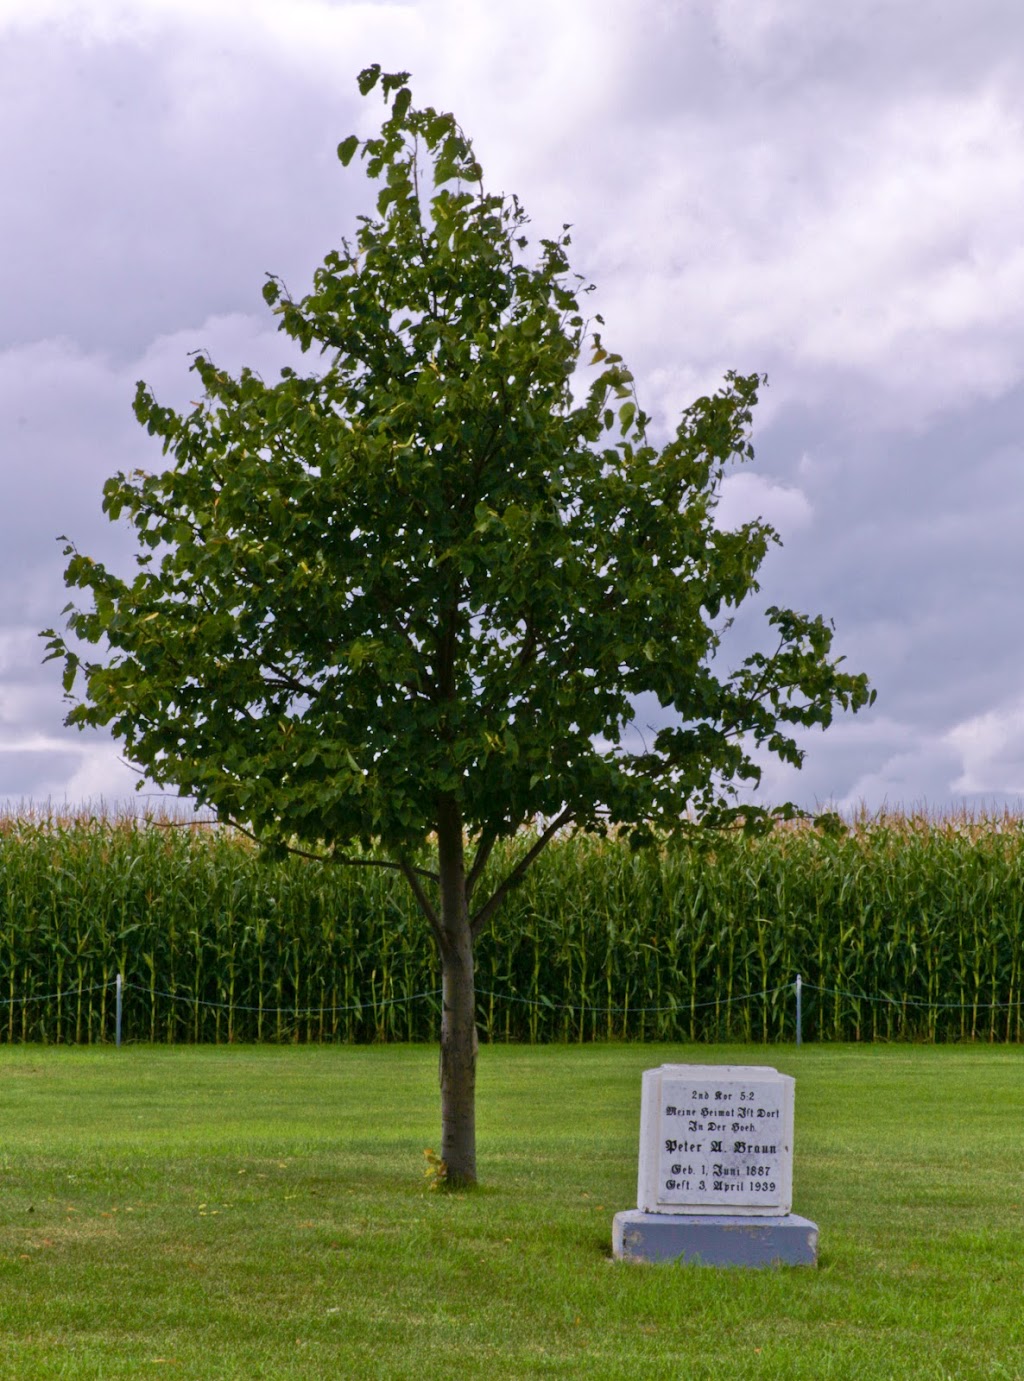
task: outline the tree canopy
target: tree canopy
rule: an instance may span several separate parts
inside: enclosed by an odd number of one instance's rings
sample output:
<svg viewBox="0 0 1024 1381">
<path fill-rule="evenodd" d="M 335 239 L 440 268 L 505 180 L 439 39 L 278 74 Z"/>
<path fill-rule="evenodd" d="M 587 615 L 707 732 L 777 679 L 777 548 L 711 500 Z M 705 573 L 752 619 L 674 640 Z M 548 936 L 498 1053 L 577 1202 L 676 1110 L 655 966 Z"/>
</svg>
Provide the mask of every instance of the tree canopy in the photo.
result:
<svg viewBox="0 0 1024 1381">
<path fill-rule="evenodd" d="M 472 1037 L 472 939 L 540 848 L 558 829 L 627 829 L 637 845 L 696 820 L 718 824 L 741 811 L 749 826 L 772 816 L 737 799 L 737 788 L 758 783 L 760 749 L 798 766 L 803 756 L 794 731 L 873 699 L 865 677 L 842 669 L 827 620 L 775 607 L 766 612 L 775 647 L 721 671 L 723 631 L 732 611 L 757 588 L 757 571 L 777 534 L 762 520 L 727 531 L 715 519 L 725 469 L 752 456 L 750 429 L 760 378 L 735 374 L 684 410 L 673 435 L 657 444 L 624 361 L 605 346 L 582 308 L 587 286 L 568 266 L 569 226 L 532 248 L 520 202 L 488 190 L 471 145 L 452 115 L 414 107 L 406 74 L 382 75 L 376 66 L 360 74 L 362 94 L 381 88 L 388 108 L 379 135 L 339 145 L 342 164 L 359 154 L 378 189 L 375 214 L 361 217 L 353 240 L 328 254 L 301 300 L 270 275 L 263 293 L 287 335 L 319 361 L 307 371 L 287 366 L 271 384 L 247 368 L 233 378 L 202 351 L 192 359 L 204 396 L 185 414 L 163 407 L 140 381 L 134 413 L 173 459 L 168 469 L 115 474 L 104 487 L 105 512 L 134 524 L 140 548 L 135 575 L 126 580 L 68 544 L 66 582 L 90 596 L 85 608 L 67 607 L 70 633 L 102 651 L 88 659 L 60 633 L 47 629 L 49 655 L 62 658 L 72 725 L 108 725 L 141 771 L 244 827 L 268 847 L 401 867 L 415 891 L 453 982 L 443 1001 L 459 1006 L 441 1055 Z M 480 899 L 474 895 L 495 841 L 529 829 L 519 865 Z M 655 695 L 669 723 L 643 739 L 634 732 L 638 696 Z M 475 1159 L 448 1138 L 453 1180 L 475 1178 Z"/>
</svg>

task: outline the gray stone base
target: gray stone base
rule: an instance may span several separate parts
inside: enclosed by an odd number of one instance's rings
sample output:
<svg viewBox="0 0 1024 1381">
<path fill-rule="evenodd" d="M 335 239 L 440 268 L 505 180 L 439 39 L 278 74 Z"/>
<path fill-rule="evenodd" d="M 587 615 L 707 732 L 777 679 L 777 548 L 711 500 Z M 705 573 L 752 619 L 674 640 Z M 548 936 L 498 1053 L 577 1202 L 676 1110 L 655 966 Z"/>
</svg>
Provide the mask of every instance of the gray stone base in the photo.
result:
<svg viewBox="0 0 1024 1381">
<path fill-rule="evenodd" d="M 764 1267 L 782 1265 L 817 1265 L 818 1229 L 816 1223 L 794 1214 L 784 1216 L 668 1215 L 631 1210 L 617 1213 L 613 1221 L 613 1255 L 618 1259 L 649 1262 L 678 1262 L 715 1266 Z"/>
</svg>

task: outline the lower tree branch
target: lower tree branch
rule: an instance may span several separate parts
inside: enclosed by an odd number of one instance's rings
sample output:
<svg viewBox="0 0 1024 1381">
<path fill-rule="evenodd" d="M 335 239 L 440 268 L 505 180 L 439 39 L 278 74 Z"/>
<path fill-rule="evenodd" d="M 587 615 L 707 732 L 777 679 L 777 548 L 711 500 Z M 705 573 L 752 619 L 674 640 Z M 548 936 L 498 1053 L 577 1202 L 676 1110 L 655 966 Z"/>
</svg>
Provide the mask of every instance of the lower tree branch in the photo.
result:
<svg viewBox="0 0 1024 1381">
<path fill-rule="evenodd" d="M 511 890 L 519 883 L 527 870 L 558 830 L 572 821 L 574 812 L 572 808 L 567 808 L 550 823 L 528 851 L 498 886 L 488 899 L 471 918 L 471 933 L 474 940 Z"/>
<path fill-rule="evenodd" d="M 489 859 L 497 840 L 497 834 L 493 831 L 484 831 L 478 843 L 473 862 L 466 878 L 466 893 L 467 905 L 470 900 L 474 889 Z"/>
<path fill-rule="evenodd" d="M 439 881 L 438 874 L 430 870 L 412 866 L 405 861 L 398 862 L 386 859 L 351 858 L 332 852 L 326 853 L 307 850 L 288 844 L 282 845 L 288 853 L 314 861 L 352 867 L 373 867 L 403 872 L 403 876 L 417 875 L 435 882 Z M 254 842 L 261 845 L 265 842 L 257 835 L 228 816 L 226 823 Z M 172 821 L 166 822 L 154 821 L 158 826 L 165 828 L 188 827 L 195 824 L 212 825 L 220 822 L 214 821 Z"/>
<path fill-rule="evenodd" d="M 446 938 L 436 909 L 431 903 L 420 881 L 420 876 L 426 876 L 436 881 L 440 879 L 436 875 L 412 866 L 404 855 L 399 855 L 397 866 L 403 873 L 421 910 L 430 926 L 440 952 L 444 954 L 446 947 Z"/>
</svg>

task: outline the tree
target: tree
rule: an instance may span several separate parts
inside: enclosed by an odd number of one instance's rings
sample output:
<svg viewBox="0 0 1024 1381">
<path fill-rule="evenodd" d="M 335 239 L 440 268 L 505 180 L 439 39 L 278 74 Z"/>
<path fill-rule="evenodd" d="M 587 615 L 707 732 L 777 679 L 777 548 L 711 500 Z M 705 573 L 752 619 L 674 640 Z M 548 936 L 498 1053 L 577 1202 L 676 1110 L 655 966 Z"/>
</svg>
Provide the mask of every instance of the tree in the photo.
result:
<svg viewBox="0 0 1024 1381">
<path fill-rule="evenodd" d="M 488 192 L 470 144 L 451 115 L 413 107 L 406 74 L 383 75 L 375 65 L 358 78 L 364 96 L 379 82 L 388 108 L 379 136 L 338 146 L 343 165 L 359 151 L 379 189 L 375 213 L 317 269 L 311 293 L 297 301 L 269 274 L 263 294 L 303 353 L 317 347 L 322 363 L 308 375 L 286 367 L 273 385 L 246 369 L 232 379 L 202 352 L 192 359 L 205 396 L 183 415 L 161 406 L 140 381 L 135 416 L 174 458 L 169 470 L 115 475 L 103 489 L 109 518 L 130 517 L 141 549 L 128 582 L 68 544 L 65 582 L 92 595 L 88 608 L 66 607 L 68 627 L 85 644 L 105 644 L 99 660 L 83 661 L 61 634 L 47 629 L 49 656 L 63 658 L 65 693 L 85 685 L 66 722 L 111 727 L 138 768 L 247 830 L 271 852 L 290 850 L 403 872 L 439 950 L 443 986 L 441 1044 L 442 1157 L 452 1186 L 476 1180 L 474 941 L 541 850 L 559 831 L 623 829 L 637 846 L 689 824 L 767 826 L 773 813 L 738 803 L 737 785 L 758 782 L 757 748 L 800 765 L 793 726 L 828 725 L 836 708 L 857 709 L 873 698 L 865 677 L 841 670 L 825 620 L 774 607 L 766 614 L 776 650 L 747 656 L 730 675 L 715 674 L 726 614 L 757 588 L 756 573 L 776 533 L 760 520 L 726 532 L 713 519 L 726 465 L 752 456 L 748 433 L 760 379 L 729 374 L 719 392 L 688 406 L 668 444 L 653 446 L 626 365 L 591 333 L 579 307 L 584 283 L 568 269 L 568 226 L 528 261 L 527 219 L 517 200 Z M 521 838 L 519 862 L 483 896 L 477 892 L 496 841 Z M 646 742 L 635 734 L 635 697 L 653 693 L 673 721 Z M 581 352 L 592 339 L 591 384 L 580 384 Z"/>
</svg>

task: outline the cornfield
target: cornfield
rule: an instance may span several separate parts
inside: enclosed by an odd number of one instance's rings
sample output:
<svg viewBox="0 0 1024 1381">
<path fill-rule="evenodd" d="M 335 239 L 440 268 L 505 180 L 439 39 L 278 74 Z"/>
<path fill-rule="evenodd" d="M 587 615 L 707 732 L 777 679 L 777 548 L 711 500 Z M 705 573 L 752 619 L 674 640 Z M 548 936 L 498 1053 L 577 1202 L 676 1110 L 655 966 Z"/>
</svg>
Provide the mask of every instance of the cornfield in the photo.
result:
<svg viewBox="0 0 1024 1381">
<path fill-rule="evenodd" d="M 621 840 L 572 837 L 552 843 L 477 947 L 478 1023 L 482 1041 L 707 1040 L 777 1041 L 794 1037 L 794 977 L 803 975 L 803 1038 L 822 1040 L 1020 1041 L 1024 1024 L 1024 822 L 1012 816 L 926 818 L 883 815 L 857 820 L 841 838 L 793 825 L 757 841 L 729 835 L 633 854 Z M 354 869 L 297 859 L 268 866 L 240 835 L 174 819 L 141 820 L 23 814 L 0 817 L 0 1040 L 90 1043 L 114 1039 L 114 977 L 123 974 L 125 1038 L 161 1042 L 433 1040 L 439 1030 L 439 969 L 430 938 L 400 875 L 372 868 Z M 496 876 L 524 843 L 514 840 L 491 865 Z"/>
</svg>

